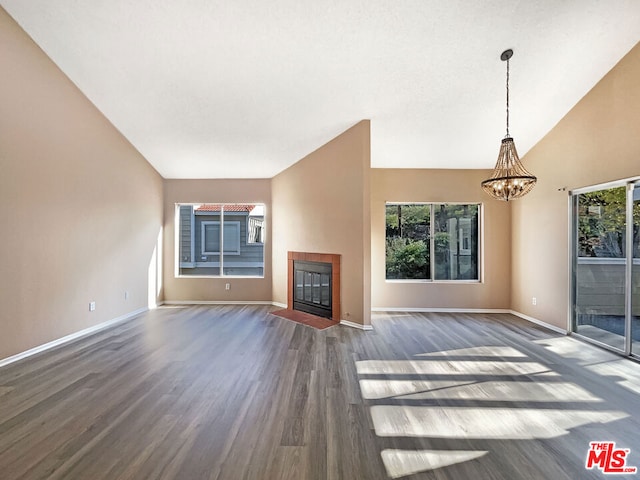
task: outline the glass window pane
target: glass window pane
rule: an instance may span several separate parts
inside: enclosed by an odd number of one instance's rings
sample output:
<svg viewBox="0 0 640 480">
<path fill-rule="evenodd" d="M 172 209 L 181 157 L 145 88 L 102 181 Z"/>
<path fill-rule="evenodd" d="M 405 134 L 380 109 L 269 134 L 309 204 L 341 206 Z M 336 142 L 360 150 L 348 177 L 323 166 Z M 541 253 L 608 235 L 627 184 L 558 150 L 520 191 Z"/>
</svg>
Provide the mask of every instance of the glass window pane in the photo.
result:
<svg viewBox="0 0 640 480">
<path fill-rule="evenodd" d="M 224 220 L 224 231 L 223 235 L 224 239 L 224 245 L 223 249 L 225 254 L 240 254 L 240 227 L 239 222 L 233 222 Z"/>
<path fill-rule="evenodd" d="M 576 247 L 577 257 L 575 261 L 575 301 L 574 310 L 576 331 L 581 334 L 621 350 L 624 349 L 625 323 L 626 219 L 626 187 L 619 187 L 576 195 L 576 205 Z"/>
<path fill-rule="evenodd" d="M 222 275 L 264 277 L 264 240 L 265 236 L 264 221 L 264 205 L 256 204 L 185 204 L 176 206 L 178 234 L 178 244 L 176 250 L 179 275 L 218 276 Z M 220 253 L 221 243 L 224 243 L 222 259 Z M 224 266 L 224 272 L 220 272 L 221 260 Z M 220 226 L 221 219 L 224 223 L 222 230 Z"/>
<path fill-rule="evenodd" d="M 475 204 L 454 205 L 450 204 L 434 205 L 434 244 L 435 280 L 479 280 L 478 257 L 478 244 L 479 234 L 478 223 L 479 206 Z"/>
<path fill-rule="evenodd" d="M 430 246 L 430 204 L 386 204 L 386 279 L 430 279 L 430 256 L 429 252 Z"/>
<path fill-rule="evenodd" d="M 189 205 L 179 205 L 179 224 L 180 252 L 179 271 L 180 275 L 220 276 L 219 253 L 219 228 L 221 205 L 217 204 L 191 204 Z"/>
<path fill-rule="evenodd" d="M 240 204 L 229 204 L 224 206 L 224 228 L 223 267 L 225 275 L 242 276 L 263 276 L 264 272 L 264 205 Z"/>
<path fill-rule="evenodd" d="M 626 190 L 624 186 L 610 189 L 586 193 L 578 195 L 578 257 L 621 258 L 625 257 L 626 201 Z"/>
</svg>

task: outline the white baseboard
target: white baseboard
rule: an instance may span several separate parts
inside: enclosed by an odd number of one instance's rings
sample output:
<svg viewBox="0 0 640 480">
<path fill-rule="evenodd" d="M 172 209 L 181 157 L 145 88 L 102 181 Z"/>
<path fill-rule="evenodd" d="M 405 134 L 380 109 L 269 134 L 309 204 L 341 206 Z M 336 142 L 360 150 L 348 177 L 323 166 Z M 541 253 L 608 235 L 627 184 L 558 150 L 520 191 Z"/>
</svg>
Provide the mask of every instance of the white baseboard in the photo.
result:
<svg viewBox="0 0 640 480">
<path fill-rule="evenodd" d="M 271 302 L 271 306 L 272 304 L 273 306 L 285 309 L 289 307 L 287 306 L 289 305 L 281 303 L 277 302 Z"/>
<path fill-rule="evenodd" d="M 569 331 L 510 309 L 474 309 L 452 308 L 414 308 L 392 307 L 388 308 L 384 307 L 377 307 L 372 308 L 372 312 L 401 312 L 442 313 L 508 313 L 558 333 L 567 335 Z"/>
<path fill-rule="evenodd" d="M 568 330 L 556 326 L 527 315 L 521 313 L 513 310 L 511 310 L 508 312 L 518 317 L 553 331 L 565 335 L 569 334 Z"/>
<path fill-rule="evenodd" d="M 92 334 L 126 321 L 136 316 L 149 310 L 147 306 L 99 324 L 63 337 L 6 358 L 0 360 L 0 367 L 2 367 L 23 359 L 64 344 Z"/>
<path fill-rule="evenodd" d="M 270 305 L 279 306 L 281 305 L 271 301 L 207 301 L 196 300 L 192 301 L 172 300 L 168 300 L 161 303 L 164 305 Z M 286 305 L 283 306 L 286 308 Z"/>
<path fill-rule="evenodd" d="M 371 325 L 365 325 L 345 320 L 340 320 L 340 325 L 344 325 L 349 327 L 356 328 L 362 330 L 368 331 L 373 330 L 373 326 Z"/>
<path fill-rule="evenodd" d="M 508 309 L 493 309 L 461 308 L 441 308 L 409 307 L 374 307 L 371 312 L 409 312 L 432 313 L 512 313 L 512 311 Z"/>
</svg>

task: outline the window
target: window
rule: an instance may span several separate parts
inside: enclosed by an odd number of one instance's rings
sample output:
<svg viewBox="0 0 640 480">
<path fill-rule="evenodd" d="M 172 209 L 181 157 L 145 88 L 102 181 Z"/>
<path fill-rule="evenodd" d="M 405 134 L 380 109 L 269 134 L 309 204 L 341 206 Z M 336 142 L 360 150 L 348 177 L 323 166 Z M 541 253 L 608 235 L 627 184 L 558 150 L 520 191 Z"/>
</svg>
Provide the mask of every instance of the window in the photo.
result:
<svg viewBox="0 0 640 480">
<path fill-rule="evenodd" d="M 479 248 L 479 204 L 414 204 L 388 203 L 386 207 L 386 280 L 479 280 L 478 256 Z"/>
<path fill-rule="evenodd" d="M 255 276 L 262 277 L 264 273 L 264 205 L 248 204 L 177 204 L 176 209 L 176 223 L 178 227 L 176 233 L 176 276 Z"/>
<path fill-rule="evenodd" d="M 201 231 L 202 239 L 201 243 L 203 255 L 219 255 L 220 249 L 220 221 L 203 221 Z M 224 221 L 223 246 L 224 254 L 233 255 L 240 255 L 240 222 L 236 221 Z"/>
<path fill-rule="evenodd" d="M 250 217 L 248 219 L 248 232 L 247 243 L 264 243 L 264 229 L 263 224 L 264 220 L 262 218 Z"/>
<path fill-rule="evenodd" d="M 435 244 L 434 261 L 434 279 L 439 280 L 478 280 L 478 222 L 479 204 L 435 204 L 431 207 L 435 210 L 433 226 Z"/>
<path fill-rule="evenodd" d="M 424 204 L 387 204 L 386 209 L 386 279 L 431 279 L 430 262 L 430 226 L 431 210 L 430 205 Z"/>
</svg>

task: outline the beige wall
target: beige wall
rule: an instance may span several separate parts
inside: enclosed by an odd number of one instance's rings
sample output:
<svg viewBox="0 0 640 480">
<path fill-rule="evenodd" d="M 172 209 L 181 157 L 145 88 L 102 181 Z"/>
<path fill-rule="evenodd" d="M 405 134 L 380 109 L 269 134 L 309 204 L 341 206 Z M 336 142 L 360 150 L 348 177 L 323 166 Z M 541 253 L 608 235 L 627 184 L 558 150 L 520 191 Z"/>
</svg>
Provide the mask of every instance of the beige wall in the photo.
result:
<svg viewBox="0 0 640 480">
<path fill-rule="evenodd" d="M 373 169 L 371 177 L 372 257 L 372 307 L 377 308 L 419 308 L 508 309 L 510 304 L 510 294 L 509 281 L 511 264 L 510 243 L 510 211 L 508 203 L 490 200 L 480 188 L 480 183 L 489 176 L 490 170 L 384 169 Z M 459 202 L 482 203 L 484 212 L 483 238 L 484 242 L 484 256 L 481 262 L 484 280 L 480 283 L 396 282 L 386 282 L 385 277 L 385 202 Z"/>
<path fill-rule="evenodd" d="M 0 359 L 148 306 L 149 271 L 162 225 L 162 179 L 141 156 L 45 55 L 4 11 L 0 8 L 0 56 L 3 66 L 0 81 L 0 263 Z M 154 280 L 151 290 L 153 301 L 158 294 Z M 96 301 L 96 311 L 89 312 L 89 301 Z"/>
<path fill-rule="evenodd" d="M 538 184 L 528 196 L 513 203 L 512 234 L 513 244 L 512 309 L 562 328 L 568 326 L 569 290 L 569 225 L 568 190 L 640 175 L 640 45 L 636 45 L 558 124 L 522 160 L 538 179 Z M 532 297 L 537 297 L 537 306 L 532 306 Z"/>
<path fill-rule="evenodd" d="M 287 251 L 293 251 L 336 254 L 341 254 L 341 319 L 366 325 L 370 324 L 370 231 L 370 121 L 362 121 L 272 179 L 273 229 L 273 301 L 287 304 Z"/>
<path fill-rule="evenodd" d="M 179 301 L 215 301 L 219 302 L 254 301 L 271 301 L 271 179 L 227 179 L 205 180 L 185 180 L 169 179 L 164 182 L 165 188 L 164 207 L 165 231 L 164 240 L 165 247 L 164 266 L 164 298 L 166 302 Z M 175 276 L 175 203 L 263 203 L 266 207 L 265 273 L 263 278 L 188 278 Z M 230 283 L 230 290 L 225 290 L 225 283 Z"/>
<path fill-rule="evenodd" d="M 362 121 L 272 179 L 236 180 L 164 180 L 9 17 L 0 8 L 0 57 L 7 66 L 0 77 L 0 234 L 2 275 L 0 279 L 0 359 L 142 308 L 157 301 L 287 301 L 287 250 L 342 254 L 342 319 L 369 325 L 371 307 L 384 308 L 509 308 L 557 326 L 566 327 L 569 301 L 568 190 L 640 175 L 640 49 L 638 45 L 527 154 L 523 161 L 540 180 L 531 195 L 510 204 L 489 200 L 478 187 L 489 171 L 370 169 L 370 123 Z M 484 206 L 483 282 L 479 284 L 387 283 L 384 279 L 384 202 L 482 202 Z M 264 279 L 174 278 L 174 206 L 176 202 L 259 202 L 267 205 L 267 237 Z M 88 312 L 89 301 L 96 301 L 96 312 Z"/>
</svg>

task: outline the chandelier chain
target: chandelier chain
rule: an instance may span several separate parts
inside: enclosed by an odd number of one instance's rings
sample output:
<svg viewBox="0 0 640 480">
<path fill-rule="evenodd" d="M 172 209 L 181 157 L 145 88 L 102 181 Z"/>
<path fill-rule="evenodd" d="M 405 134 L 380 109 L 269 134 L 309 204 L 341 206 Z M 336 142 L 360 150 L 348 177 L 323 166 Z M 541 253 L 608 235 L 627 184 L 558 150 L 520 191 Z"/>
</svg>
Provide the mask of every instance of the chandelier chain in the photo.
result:
<svg viewBox="0 0 640 480">
<path fill-rule="evenodd" d="M 509 60 L 513 54 L 513 50 L 509 49 L 502 52 L 500 59 L 507 62 L 506 71 L 506 136 L 502 140 L 498 157 L 493 172 L 489 178 L 480 183 L 482 188 L 488 195 L 498 200 L 508 201 L 522 197 L 530 192 L 537 182 L 537 178 L 525 168 L 519 158 L 514 142 L 509 133 L 510 97 L 509 83 L 510 79 L 510 64 Z"/>
<path fill-rule="evenodd" d="M 506 75 L 506 136 L 509 137 L 509 59 L 507 59 L 506 62 L 507 66 Z"/>
</svg>

